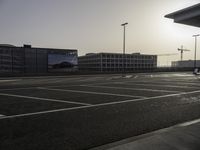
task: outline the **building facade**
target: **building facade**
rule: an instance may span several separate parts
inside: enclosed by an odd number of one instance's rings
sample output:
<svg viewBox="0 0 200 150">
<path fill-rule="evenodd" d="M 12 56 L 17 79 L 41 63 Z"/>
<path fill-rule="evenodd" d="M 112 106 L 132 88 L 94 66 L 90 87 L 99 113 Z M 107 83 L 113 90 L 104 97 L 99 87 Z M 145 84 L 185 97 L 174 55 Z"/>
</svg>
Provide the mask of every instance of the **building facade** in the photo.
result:
<svg viewBox="0 0 200 150">
<path fill-rule="evenodd" d="M 77 54 L 77 50 L 61 49 L 40 48 L 35 48 L 30 45 L 25 45 L 22 47 L 17 47 L 10 45 L 0 45 L 0 72 L 1 74 L 6 73 L 39 73 L 56 72 L 60 72 L 73 71 L 77 70 L 78 60 Z"/>
<path fill-rule="evenodd" d="M 139 53 L 127 54 L 124 55 L 119 53 L 91 53 L 84 56 L 82 56 L 78 57 L 79 66 L 79 70 L 82 71 L 104 72 L 123 72 L 124 70 L 127 72 L 132 72 L 140 70 L 151 70 L 156 68 L 157 66 L 157 56 L 155 55 L 144 55 Z"/>
<path fill-rule="evenodd" d="M 172 67 L 183 68 L 194 68 L 194 60 L 185 60 L 183 61 L 173 61 L 171 65 Z M 200 60 L 197 60 L 196 63 L 196 67 L 200 67 Z"/>
</svg>

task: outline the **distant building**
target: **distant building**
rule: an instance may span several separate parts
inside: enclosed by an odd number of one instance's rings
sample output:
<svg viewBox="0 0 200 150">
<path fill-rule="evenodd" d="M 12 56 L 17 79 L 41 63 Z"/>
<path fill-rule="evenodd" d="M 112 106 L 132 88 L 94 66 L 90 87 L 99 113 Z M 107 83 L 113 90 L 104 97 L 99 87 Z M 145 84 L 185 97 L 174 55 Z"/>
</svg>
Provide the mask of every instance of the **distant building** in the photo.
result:
<svg viewBox="0 0 200 150">
<path fill-rule="evenodd" d="M 0 73 L 30 73 L 38 73 L 57 72 L 61 72 L 76 71 L 78 63 L 77 50 L 61 49 L 40 48 L 31 47 L 31 45 L 25 45 L 22 47 L 16 47 L 12 45 L 4 44 L 0 44 Z"/>
<path fill-rule="evenodd" d="M 172 65 L 171 63 L 172 67 L 185 68 L 194 68 L 194 60 L 185 60 L 183 61 L 172 61 Z M 197 60 L 196 62 L 196 66 L 199 67 L 200 67 L 200 60 Z"/>
<path fill-rule="evenodd" d="M 174 22 L 184 24 L 193 26 L 198 27 L 200 27 L 200 3 L 197 4 L 192 6 L 191 6 L 175 12 L 165 15 L 166 18 L 169 18 L 174 19 Z"/>
<path fill-rule="evenodd" d="M 123 70 L 123 54 L 117 53 L 90 53 L 83 56 L 78 57 L 79 66 L 79 70 L 82 71 L 104 72 L 122 72 Z M 130 72 L 140 70 L 151 70 L 157 67 L 157 56 L 155 55 L 145 55 L 138 53 L 134 53 L 132 54 L 125 54 L 124 61 L 124 65 L 125 71 Z"/>
</svg>

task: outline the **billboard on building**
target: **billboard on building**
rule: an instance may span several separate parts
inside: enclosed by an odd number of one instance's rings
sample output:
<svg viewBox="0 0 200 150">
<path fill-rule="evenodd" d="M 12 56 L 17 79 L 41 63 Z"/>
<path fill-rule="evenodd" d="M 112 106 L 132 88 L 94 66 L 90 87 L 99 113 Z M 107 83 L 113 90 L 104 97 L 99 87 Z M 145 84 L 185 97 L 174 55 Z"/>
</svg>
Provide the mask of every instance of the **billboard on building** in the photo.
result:
<svg viewBox="0 0 200 150">
<path fill-rule="evenodd" d="M 53 51 L 50 51 L 48 54 L 48 71 L 51 72 L 65 72 L 76 71 L 77 69 L 78 64 L 77 51 L 59 51 L 61 52 L 55 51 L 57 52 Z"/>
</svg>

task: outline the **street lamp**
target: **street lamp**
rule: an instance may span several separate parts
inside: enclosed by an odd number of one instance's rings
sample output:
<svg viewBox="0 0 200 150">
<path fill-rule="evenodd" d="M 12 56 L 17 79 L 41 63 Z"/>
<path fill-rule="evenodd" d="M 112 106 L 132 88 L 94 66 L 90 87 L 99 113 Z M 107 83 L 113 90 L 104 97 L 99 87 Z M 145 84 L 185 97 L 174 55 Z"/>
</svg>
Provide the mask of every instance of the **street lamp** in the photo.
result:
<svg viewBox="0 0 200 150">
<path fill-rule="evenodd" d="M 192 36 L 195 38 L 195 48 L 194 61 L 194 72 L 197 72 L 195 71 L 196 69 L 196 57 L 197 43 L 197 37 L 200 36 L 200 34 L 197 34 Z"/>
<path fill-rule="evenodd" d="M 124 29 L 123 34 L 123 72 L 125 75 L 125 33 L 126 25 L 128 25 L 127 21 L 126 23 L 121 24 L 121 27 L 122 25 Z"/>
</svg>

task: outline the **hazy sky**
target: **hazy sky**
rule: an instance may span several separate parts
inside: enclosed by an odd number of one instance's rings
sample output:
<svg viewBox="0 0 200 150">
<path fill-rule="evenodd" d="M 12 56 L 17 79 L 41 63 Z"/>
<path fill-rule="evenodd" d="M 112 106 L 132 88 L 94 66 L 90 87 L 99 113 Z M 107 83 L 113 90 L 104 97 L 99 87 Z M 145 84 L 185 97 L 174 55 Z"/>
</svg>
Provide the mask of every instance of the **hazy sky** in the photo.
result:
<svg viewBox="0 0 200 150">
<path fill-rule="evenodd" d="M 200 33 L 200 28 L 193 27 L 174 23 L 171 19 L 164 18 L 164 15 L 183 8 L 199 3 L 200 0 L 0 0 L 0 43 L 6 43 L 21 46 L 24 44 L 30 44 L 34 47 L 65 48 L 73 48 L 79 50 L 79 56 L 89 52 L 122 52 L 122 41 L 123 29 L 120 25 L 125 22 L 129 23 L 127 27 L 127 34 L 126 49 L 127 53 L 142 52 L 140 53 L 151 54 L 178 53 L 176 49 L 182 45 L 186 48 L 193 50 L 190 52 L 186 52 L 183 59 L 193 59 L 194 51 L 194 39 L 191 35 Z M 181 57 L 180 56 L 166 57 L 167 61 L 171 59 L 178 59 Z M 200 37 L 199 39 L 198 46 L 199 51 L 198 55 L 200 60 Z"/>
</svg>

